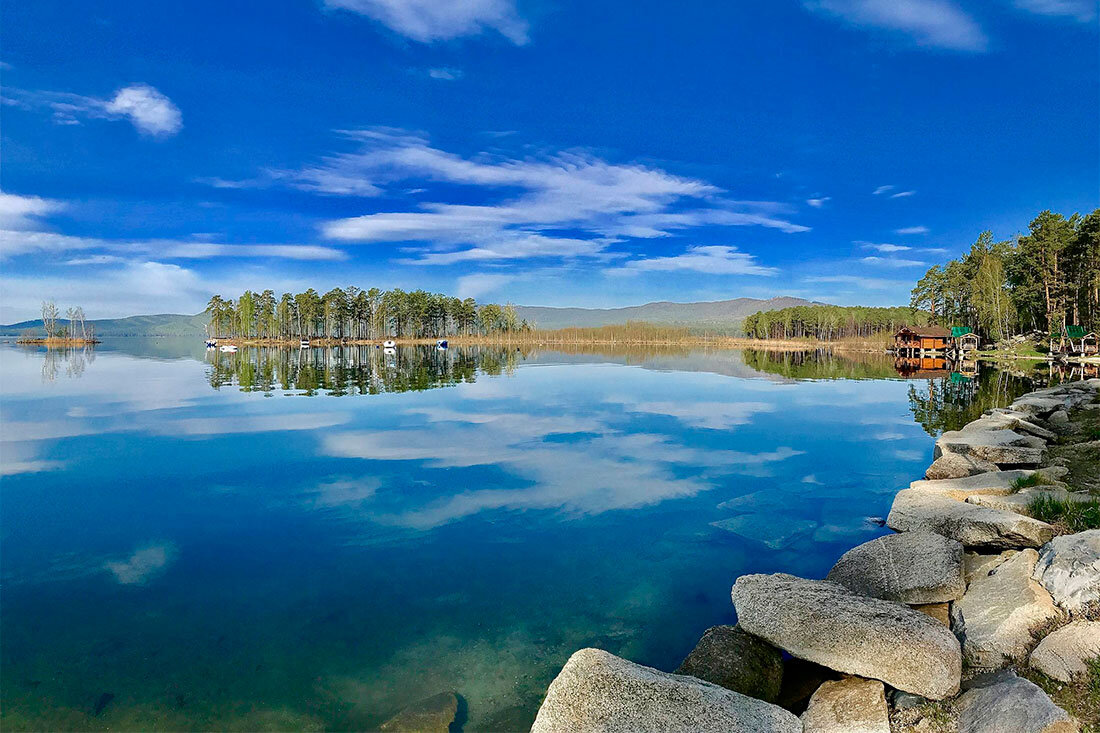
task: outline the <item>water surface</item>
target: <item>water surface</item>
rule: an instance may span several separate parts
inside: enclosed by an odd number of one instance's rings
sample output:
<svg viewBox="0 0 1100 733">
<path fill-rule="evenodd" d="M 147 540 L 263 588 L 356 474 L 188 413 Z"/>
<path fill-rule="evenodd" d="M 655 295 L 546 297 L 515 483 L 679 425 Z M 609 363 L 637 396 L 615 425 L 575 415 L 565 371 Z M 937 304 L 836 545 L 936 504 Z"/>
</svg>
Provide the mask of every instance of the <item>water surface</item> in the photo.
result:
<svg viewBox="0 0 1100 733">
<path fill-rule="evenodd" d="M 922 472 L 930 459 L 934 435 L 1026 390 L 1029 380 L 999 372 L 926 374 L 903 380 L 884 356 L 850 360 L 819 354 L 649 349 L 593 354 L 502 349 L 348 349 L 205 351 L 189 342 L 127 340 L 86 351 L 56 352 L 0 347 L 2 418 L 0 723 L 4 729 L 361 729 L 374 727 L 409 703 L 448 689 L 468 702 L 468 730 L 521 730 L 529 726 L 544 689 L 573 650 L 594 645 L 645 664 L 673 670 L 707 626 L 735 621 L 728 588 L 740 573 L 782 571 L 821 578 L 842 552 L 885 531 L 874 520 L 887 514 L 894 493 Z"/>
</svg>

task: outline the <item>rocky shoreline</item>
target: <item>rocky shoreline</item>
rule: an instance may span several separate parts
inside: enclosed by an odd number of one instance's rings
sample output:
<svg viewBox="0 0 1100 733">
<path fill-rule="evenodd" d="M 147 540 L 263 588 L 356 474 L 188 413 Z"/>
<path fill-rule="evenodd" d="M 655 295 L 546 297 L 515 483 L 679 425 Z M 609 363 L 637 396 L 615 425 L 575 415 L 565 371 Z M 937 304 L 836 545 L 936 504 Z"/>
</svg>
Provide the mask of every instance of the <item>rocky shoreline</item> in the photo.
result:
<svg viewBox="0 0 1100 733">
<path fill-rule="evenodd" d="M 925 476 L 897 494 L 886 523 L 896 532 L 858 546 L 842 556 L 823 581 L 780 574 L 737 577 L 731 593 L 739 624 L 710 628 L 674 674 L 642 666 L 595 648 L 575 652 L 549 687 L 531 731 L 541 733 L 576 731 L 716 731 L 866 733 L 959 731 L 963 733 L 1059 733 L 1094 729 L 1096 720 L 1080 721 L 1056 703 L 1032 678 L 1065 685 L 1081 684 L 1100 654 L 1100 528 L 1069 534 L 1028 514 L 1036 502 L 1091 503 L 1096 497 L 1061 482 L 1070 472 L 1064 465 L 1041 466 L 1049 448 L 1070 430 L 1070 415 L 1100 408 L 1100 378 L 1035 391 L 937 439 L 934 459 Z"/>
</svg>

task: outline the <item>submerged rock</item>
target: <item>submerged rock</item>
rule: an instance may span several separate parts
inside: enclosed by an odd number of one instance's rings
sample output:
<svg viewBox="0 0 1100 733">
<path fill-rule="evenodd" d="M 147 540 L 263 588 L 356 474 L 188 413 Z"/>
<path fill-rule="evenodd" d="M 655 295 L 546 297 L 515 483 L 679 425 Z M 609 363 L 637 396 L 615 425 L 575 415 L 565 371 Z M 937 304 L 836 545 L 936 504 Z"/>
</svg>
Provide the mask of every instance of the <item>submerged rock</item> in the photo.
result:
<svg viewBox="0 0 1100 733">
<path fill-rule="evenodd" d="M 812 532 L 817 526 L 816 521 L 794 518 L 784 518 L 780 516 L 755 514 L 746 514 L 711 523 L 714 527 L 752 541 L 759 542 L 772 549 L 783 549 L 799 538 Z"/>
<path fill-rule="evenodd" d="M 688 675 L 704 680 L 745 695 L 774 703 L 778 699 L 783 677 L 783 663 L 780 651 L 765 641 L 744 631 L 738 626 L 716 626 L 706 630 L 698 643 L 676 671 L 677 674 Z"/>
<path fill-rule="evenodd" d="M 1089 530 L 1084 532 L 1055 538 L 1042 548 L 1032 576 L 1049 592 L 1060 607 L 1074 614 L 1082 612 L 1091 604 L 1100 602 L 1100 530 Z"/>
<path fill-rule="evenodd" d="M 758 731 L 762 733 L 801 733 L 802 727 L 798 718 L 780 707 L 689 676 L 670 674 L 630 662 L 598 649 L 583 649 L 573 654 L 549 687 L 532 728 L 532 733 L 572 733 L 576 731 L 600 731 L 605 733 L 696 732 Z"/>
<path fill-rule="evenodd" d="M 996 464 L 964 454 L 948 452 L 942 455 L 933 462 L 926 471 L 925 478 L 929 480 L 938 480 L 959 478 L 997 470 Z"/>
<path fill-rule="evenodd" d="M 1079 727 L 1070 715 L 1056 705 L 1042 689 L 1029 681 L 1018 677 L 1013 672 L 1005 671 L 976 678 L 968 683 L 969 689 L 959 697 L 956 705 L 959 716 L 959 733 L 1069 733 L 1077 733 Z"/>
<path fill-rule="evenodd" d="M 824 682 L 813 695 L 806 711 L 801 717 L 804 733 L 890 733 L 889 716 L 883 682 L 855 677 L 849 677 L 841 680 Z"/>
<path fill-rule="evenodd" d="M 840 584 L 857 593 L 907 604 L 927 604 L 948 601 L 961 597 L 965 589 L 962 570 L 963 547 L 959 542 L 929 531 L 916 531 L 884 536 L 858 546 L 844 554 L 829 572 L 826 579 Z"/>
<path fill-rule="evenodd" d="M 1087 660 L 1100 659 L 1100 621 L 1076 621 L 1046 636 L 1032 652 L 1029 661 L 1031 667 L 1058 681 L 1069 683 L 1073 677 L 1087 673 Z"/>
<path fill-rule="evenodd" d="M 961 673 L 960 644 L 953 634 L 933 619 L 904 605 L 860 595 L 836 583 L 808 580 L 785 574 L 747 575 L 737 579 L 732 594 L 740 624 L 747 632 L 760 636 L 795 656 L 847 673 L 884 681 L 894 687 L 935 699 L 953 695 L 958 689 Z"/>
<path fill-rule="evenodd" d="M 961 600 L 954 603 L 952 610 L 953 628 L 961 640 L 964 660 L 971 666 L 988 669 L 997 668 L 1024 657 L 1033 642 L 1032 631 L 1060 617 L 1061 613 L 1047 592 L 1030 578 L 1039 554 L 1035 550 L 1027 549 L 1006 560 L 988 575 L 974 580 Z"/>
<path fill-rule="evenodd" d="M 458 697 L 454 692 L 443 692 L 420 701 L 402 710 L 398 714 L 381 724 L 379 729 L 387 733 L 447 733 L 458 715 L 460 704 Z"/>
<path fill-rule="evenodd" d="M 968 547 L 981 546 L 1010 548 L 1027 547 L 1039 547 L 1051 539 L 1055 530 L 1048 524 L 1013 512 L 987 508 L 959 501 L 937 494 L 914 489 L 899 491 L 896 496 L 887 520 L 887 525 L 898 531 L 928 530 L 956 540 Z"/>
</svg>

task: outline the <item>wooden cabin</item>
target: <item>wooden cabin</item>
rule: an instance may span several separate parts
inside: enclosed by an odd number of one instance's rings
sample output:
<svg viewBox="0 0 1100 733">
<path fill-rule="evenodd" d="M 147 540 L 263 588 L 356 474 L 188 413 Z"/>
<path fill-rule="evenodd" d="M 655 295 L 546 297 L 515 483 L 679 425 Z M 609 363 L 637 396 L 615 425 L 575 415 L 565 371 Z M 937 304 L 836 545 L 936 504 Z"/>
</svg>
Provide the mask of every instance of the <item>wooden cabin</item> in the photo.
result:
<svg viewBox="0 0 1100 733">
<path fill-rule="evenodd" d="M 952 333 L 945 328 L 936 326 L 918 326 L 910 327 L 906 326 L 901 328 L 895 335 L 894 344 L 895 352 L 902 354 L 918 354 L 924 352 L 945 352 L 948 348 Z"/>
<path fill-rule="evenodd" d="M 1060 333 L 1051 333 L 1051 354 L 1058 353 L 1073 356 L 1087 356 L 1099 354 L 1097 332 L 1086 332 L 1085 326 L 1077 325 L 1064 325 Z"/>
<path fill-rule="evenodd" d="M 956 326 L 951 329 L 952 340 L 956 351 L 961 354 L 971 351 L 976 351 L 979 347 L 979 337 L 968 327 L 962 327 Z"/>
</svg>

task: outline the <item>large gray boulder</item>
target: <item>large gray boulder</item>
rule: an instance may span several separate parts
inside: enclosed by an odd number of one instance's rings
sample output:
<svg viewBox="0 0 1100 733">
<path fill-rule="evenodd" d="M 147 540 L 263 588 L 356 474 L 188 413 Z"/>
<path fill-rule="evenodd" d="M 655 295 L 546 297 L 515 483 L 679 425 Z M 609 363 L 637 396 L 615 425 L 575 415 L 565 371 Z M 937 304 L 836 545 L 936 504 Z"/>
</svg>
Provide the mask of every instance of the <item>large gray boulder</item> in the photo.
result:
<svg viewBox="0 0 1100 733">
<path fill-rule="evenodd" d="M 961 599 L 952 605 L 952 626 L 962 642 L 963 659 L 971 666 L 986 669 L 995 669 L 1025 657 L 1033 642 L 1032 631 L 1060 618 L 1062 613 L 1055 605 L 1049 593 L 1030 578 L 1039 554 L 1034 549 L 1026 549 L 1007 559 L 986 576 L 974 580 Z"/>
<path fill-rule="evenodd" d="M 969 552 L 964 553 L 963 564 L 964 579 L 967 587 L 976 579 L 987 576 L 997 567 L 1011 557 L 1017 554 L 1017 550 L 1007 550 L 999 554 L 992 555 Z"/>
<path fill-rule="evenodd" d="M 574 653 L 551 684 L 531 729 L 532 733 L 572 733 L 576 731 L 594 731 L 604 733 L 673 733 L 747 731 L 801 733 L 802 727 L 798 717 L 775 705 L 743 695 L 694 677 L 666 673 L 627 661 L 602 650 L 589 648 Z"/>
<path fill-rule="evenodd" d="M 1049 677 L 1068 684 L 1074 676 L 1087 674 L 1087 661 L 1100 659 L 1100 621 L 1075 621 L 1047 635 L 1032 652 L 1028 664 Z"/>
<path fill-rule="evenodd" d="M 965 589 L 962 566 L 963 547 L 961 543 L 932 532 L 914 531 L 884 536 L 858 546 L 844 554 L 829 572 L 826 579 L 840 584 L 857 593 L 907 604 L 935 604 L 954 600 L 962 596 Z"/>
<path fill-rule="evenodd" d="M 842 672 L 880 680 L 896 688 L 934 699 L 951 696 L 958 690 L 961 674 L 961 658 L 959 642 L 951 632 L 932 618 L 901 604 L 863 596 L 833 582 L 808 580 L 785 574 L 741 576 L 734 584 L 732 596 L 740 624 L 745 630 L 796 656 Z"/>
<path fill-rule="evenodd" d="M 1072 492 L 1058 488 L 1034 488 L 1023 489 L 1018 492 L 1004 496 L 983 495 L 971 496 L 967 498 L 967 502 L 980 506 L 1028 515 L 1031 503 L 1040 498 L 1048 498 L 1067 503 L 1073 502 L 1080 503 L 1086 503 L 1097 500 L 1095 496 L 1086 493 Z"/>
<path fill-rule="evenodd" d="M 1044 417 L 1049 415 L 1055 411 L 1063 408 L 1066 404 L 1063 399 L 1056 397 L 1047 397 L 1036 394 L 1030 394 L 1017 399 L 1010 407 L 1013 411 L 1020 412 L 1040 417 Z"/>
<path fill-rule="evenodd" d="M 959 717 L 958 733 L 1077 733 L 1079 729 L 1075 720 L 1053 702 L 1042 689 L 1029 681 L 1018 677 L 1008 670 L 976 678 L 968 683 L 968 690 L 961 695 L 955 704 Z"/>
<path fill-rule="evenodd" d="M 744 631 L 738 626 L 722 625 L 707 629 L 696 646 L 681 664 L 676 673 L 695 677 L 748 696 L 774 703 L 778 699 L 783 677 L 783 661 L 781 652 L 765 641 Z"/>
<path fill-rule="evenodd" d="M 934 458 L 949 452 L 967 454 L 1000 465 L 1034 465 L 1040 463 L 1047 444 L 1042 439 L 1028 435 L 1023 435 L 1007 429 L 984 430 L 980 429 L 964 430 L 958 431 L 949 431 L 942 434 L 935 444 Z"/>
<path fill-rule="evenodd" d="M 1035 471 L 1027 469 L 1016 469 L 1005 471 L 993 471 L 955 479 L 919 480 L 911 482 L 909 488 L 915 490 L 938 494 L 963 501 L 974 495 L 1008 495 L 1015 491 L 1016 482 L 1032 475 Z"/>
<path fill-rule="evenodd" d="M 1048 524 L 1014 512 L 987 508 L 955 500 L 935 493 L 907 488 L 896 495 L 887 520 L 887 526 L 900 532 L 926 530 L 957 540 L 967 547 L 1015 548 L 1041 546 L 1053 537 L 1054 529 Z"/>
<path fill-rule="evenodd" d="M 992 412 L 964 426 L 963 431 L 976 430 L 1012 430 L 1039 438 L 1045 441 L 1053 441 L 1058 436 L 1052 431 L 1037 424 L 1026 413 L 1006 412 Z"/>
<path fill-rule="evenodd" d="M 997 470 L 996 464 L 961 453 L 944 453 L 933 462 L 926 471 L 925 478 L 929 480 L 937 480 L 959 478 Z"/>
<path fill-rule="evenodd" d="M 1042 548 L 1033 576 L 1052 596 L 1059 606 L 1070 613 L 1079 614 L 1091 605 L 1100 602 L 1100 530 L 1089 530 L 1079 533 L 1055 538 Z"/>
<path fill-rule="evenodd" d="M 807 709 L 801 717 L 804 733 L 890 733 L 890 723 L 883 682 L 855 677 L 848 677 L 837 681 L 828 681 L 822 684 L 811 698 Z"/>
</svg>

